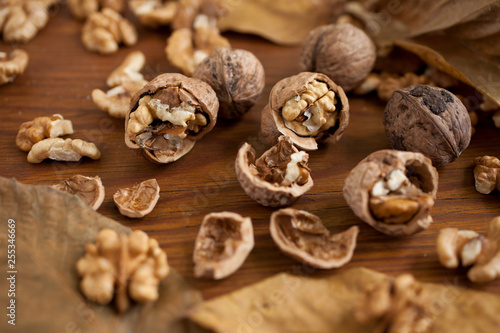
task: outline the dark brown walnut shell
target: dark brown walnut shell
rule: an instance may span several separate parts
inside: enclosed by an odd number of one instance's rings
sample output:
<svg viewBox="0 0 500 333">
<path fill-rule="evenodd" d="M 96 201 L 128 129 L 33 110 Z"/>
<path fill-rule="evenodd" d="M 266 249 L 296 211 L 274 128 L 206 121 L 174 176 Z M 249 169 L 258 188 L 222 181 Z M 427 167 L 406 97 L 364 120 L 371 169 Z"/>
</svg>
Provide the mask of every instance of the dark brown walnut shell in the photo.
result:
<svg viewBox="0 0 500 333">
<path fill-rule="evenodd" d="M 251 219 L 232 212 L 219 212 L 217 213 L 211 213 L 205 216 L 202 223 L 197 237 L 195 241 L 195 246 L 193 255 L 194 267 L 194 277 L 200 277 L 211 278 L 216 280 L 224 278 L 235 272 L 244 262 L 254 246 L 254 240 L 252 223 Z"/>
<path fill-rule="evenodd" d="M 132 97 L 129 111 L 126 116 L 125 123 L 125 142 L 128 147 L 138 151 L 147 159 L 156 163 L 169 163 L 175 161 L 189 152 L 193 147 L 196 141 L 200 139 L 215 126 L 219 104 L 215 93 L 211 87 L 205 82 L 176 73 L 168 73 L 159 75 L 147 84 Z M 205 125 L 200 125 L 197 132 L 181 126 L 175 126 L 168 121 L 155 120 L 150 124 L 138 123 L 145 128 L 140 133 L 133 133 L 130 128 L 131 117 L 138 111 L 141 99 L 147 96 L 157 99 L 163 103 L 175 105 L 183 104 L 195 108 L 195 115 L 200 114 L 205 121 Z M 164 137 L 171 132 L 173 136 L 180 135 L 186 136 L 174 144 Z M 140 139 L 142 134 L 147 139 Z M 142 120 L 144 116 L 136 118 Z M 191 123 L 187 122 L 188 128 Z"/>
<path fill-rule="evenodd" d="M 361 161 L 346 177 L 343 190 L 344 197 L 356 216 L 380 232 L 392 236 L 402 236 L 411 235 L 426 229 L 432 221 L 430 213 L 436 195 L 438 183 L 438 173 L 432 165 L 430 160 L 420 153 L 408 152 L 393 150 L 381 150 L 371 154 Z"/>
<path fill-rule="evenodd" d="M 435 166 L 443 166 L 453 161 L 459 157 L 462 151 L 468 147 L 471 137 L 471 122 L 467 110 L 461 101 L 453 94 L 444 89 L 425 85 L 416 85 L 395 91 L 385 109 L 384 120 L 386 135 L 390 144 L 394 149 L 419 152 L 430 158 Z"/>
<path fill-rule="evenodd" d="M 255 150 L 250 144 L 244 143 L 240 148 L 237 155 L 235 164 L 236 174 L 241 186 L 250 197 L 262 205 L 273 207 L 280 207 L 290 205 L 313 187 L 313 181 L 310 175 L 308 165 L 307 167 L 308 154 L 304 152 L 299 153 L 303 155 L 301 161 L 297 166 L 301 174 L 294 182 L 286 178 L 286 165 L 291 162 L 291 156 L 299 152 L 293 145 L 289 137 L 282 136 L 276 145 L 267 150 L 261 157 L 255 160 Z"/>
<path fill-rule="evenodd" d="M 372 71 L 376 58 L 376 52 L 375 45 L 367 34 L 360 29 L 348 23 L 341 23 L 321 26 L 311 31 L 303 46 L 300 58 L 300 66 L 303 71 L 319 72 L 327 75 L 339 85 L 347 92 L 354 88 Z"/>
<path fill-rule="evenodd" d="M 291 208 L 286 208 L 276 211 L 271 215 L 270 232 L 275 244 L 279 247 L 282 252 L 296 260 L 307 264 L 310 266 L 322 269 L 328 269 L 341 267 L 351 260 L 356 246 L 356 242 L 360 227 L 354 226 L 343 232 L 332 235 L 324 226 L 319 217 L 308 212 Z"/>
<path fill-rule="evenodd" d="M 257 57 L 252 53 L 248 51 L 239 49 L 218 48 L 214 53 L 198 65 L 193 75 L 193 78 L 199 79 L 209 84 L 215 91 L 219 100 L 219 107 L 218 116 L 227 119 L 236 119 L 240 117 L 250 110 L 260 97 L 265 85 L 265 74 L 263 66 Z"/>
<path fill-rule="evenodd" d="M 316 150 L 318 147 L 318 142 L 322 142 L 327 140 L 335 143 L 339 141 L 343 134 L 349 122 L 349 105 L 347 97 L 342 88 L 325 75 L 320 73 L 303 72 L 293 76 L 280 80 L 272 89 L 269 98 L 269 102 L 262 111 L 261 126 L 262 133 L 268 143 L 274 145 L 282 134 L 291 138 L 292 142 L 301 149 L 308 150 Z M 299 135 L 285 125 L 285 121 L 282 114 L 282 110 L 286 103 L 307 91 L 307 85 L 315 81 L 325 83 L 330 91 L 335 93 L 336 120 L 333 126 L 314 135 L 306 136 Z M 307 105 L 308 110 L 312 105 Z"/>
</svg>

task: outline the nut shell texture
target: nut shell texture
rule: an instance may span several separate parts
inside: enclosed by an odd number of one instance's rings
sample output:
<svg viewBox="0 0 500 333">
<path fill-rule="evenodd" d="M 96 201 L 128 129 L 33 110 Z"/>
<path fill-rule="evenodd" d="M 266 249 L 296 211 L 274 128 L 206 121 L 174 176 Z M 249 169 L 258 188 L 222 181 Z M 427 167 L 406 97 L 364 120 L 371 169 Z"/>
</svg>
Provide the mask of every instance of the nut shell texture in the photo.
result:
<svg viewBox="0 0 500 333">
<path fill-rule="evenodd" d="M 159 198 L 160 187 L 155 179 L 151 179 L 141 182 L 141 183 L 130 188 L 120 189 L 114 194 L 113 199 L 121 214 L 133 218 L 139 218 L 143 217 L 151 212 L 155 206 Z"/>
</svg>

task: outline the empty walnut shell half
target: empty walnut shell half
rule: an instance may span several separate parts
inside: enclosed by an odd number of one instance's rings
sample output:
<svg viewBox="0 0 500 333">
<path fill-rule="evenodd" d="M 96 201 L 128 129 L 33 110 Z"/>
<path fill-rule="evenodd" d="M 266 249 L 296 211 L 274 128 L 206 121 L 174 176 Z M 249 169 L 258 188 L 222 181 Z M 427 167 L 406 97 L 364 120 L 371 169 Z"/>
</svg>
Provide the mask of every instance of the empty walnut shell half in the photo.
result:
<svg viewBox="0 0 500 333">
<path fill-rule="evenodd" d="M 300 151 L 294 147 L 290 138 L 285 136 L 281 136 L 277 144 L 269 149 L 259 158 L 255 161 L 255 151 L 250 144 L 244 143 L 238 152 L 235 166 L 237 178 L 245 192 L 253 199 L 262 205 L 266 206 L 275 207 L 287 206 L 293 203 L 305 193 L 313 187 L 313 181 L 310 175 L 310 170 L 307 164 L 309 155 L 305 151 Z"/>
<path fill-rule="evenodd" d="M 294 259 L 320 269 L 328 269 L 341 267 L 352 259 L 353 253 L 356 246 L 356 242 L 360 227 L 354 226 L 343 232 L 332 235 L 324 226 L 319 217 L 308 212 L 291 208 L 287 208 L 276 211 L 271 215 L 270 230 L 271 235 L 274 241 L 281 251 Z"/>
<path fill-rule="evenodd" d="M 252 223 L 251 219 L 232 212 L 219 212 L 217 213 L 211 213 L 205 216 L 201 225 L 195 244 L 193 256 L 195 277 L 202 277 L 216 279 L 222 279 L 232 274 L 241 266 L 254 246 L 254 239 Z"/>
<path fill-rule="evenodd" d="M 78 197 L 89 206 L 96 211 L 100 207 L 103 202 L 105 195 L 105 189 L 99 176 L 93 177 L 88 177 L 81 175 L 75 175 L 53 186 L 55 189 L 72 194 Z"/>
<path fill-rule="evenodd" d="M 406 152 L 391 150 L 381 150 L 371 154 L 360 162 L 349 174 L 345 180 L 343 191 L 344 197 L 355 214 L 361 219 L 379 231 L 391 236 L 402 236 L 411 235 L 426 229 L 432 221 L 430 213 L 436 195 L 438 183 L 438 174 L 430 160 L 420 153 Z"/>
<path fill-rule="evenodd" d="M 339 141 L 348 124 L 349 118 L 349 105 L 348 100 L 342 88 L 336 84 L 324 74 L 307 72 L 303 72 L 281 80 L 272 88 L 268 103 L 262 112 L 261 125 L 262 134 L 269 144 L 276 144 L 279 136 L 284 135 L 289 136 L 294 144 L 303 150 L 317 150 L 317 141 L 323 141 L 327 139 L 335 143 Z"/>
<path fill-rule="evenodd" d="M 214 127 L 216 120 L 219 105 L 216 94 L 210 86 L 205 82 L 176 73 L 169 73 L 160 75 L 147 84 L 132 97 L 130 110 L 126 116 L 125 129 L 125 142 L 127 146 L 140 152 L 150 161 L 158 163 L 169 163 L 175 161 L 189 152 L 193 147 L 196 141 L 200 139 Z"/>
<path fill-rule="evenodd" d="M 151 179 L 141 182 L 141 183 L 130 188 L 120 189 L 114 194 L 113 199 L 121 214 L 133 218 L 139 218 L 143 217 L 151 212 L 155 206 L 159 198 L 160 187 L 155 179 Z"/>
<path fill-rule="evenodd" d="M 247 113 L 260 97 L 265 84 L 265 75 L 263 66 L 257 57 L 252 53 L 248 51 L 239 49 L 218 48 L 214 53 L 203 61 L 195 70 L 193 77 L 206 82 L 213 88 L 217 95 L 220 105 L 218 116 L 227 119 L 236 119 Z"/>
</svg>

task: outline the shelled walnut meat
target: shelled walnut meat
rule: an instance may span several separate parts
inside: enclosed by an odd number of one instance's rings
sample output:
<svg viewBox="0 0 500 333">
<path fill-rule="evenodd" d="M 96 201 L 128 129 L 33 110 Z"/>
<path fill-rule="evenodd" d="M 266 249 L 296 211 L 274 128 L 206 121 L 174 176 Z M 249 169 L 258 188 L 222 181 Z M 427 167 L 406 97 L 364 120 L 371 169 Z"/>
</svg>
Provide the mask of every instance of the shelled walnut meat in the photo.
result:
<svg viewBox="0 0 500 333">
<path fill-rule="evenodd" d="M 261 125 L 262 134 L 269 144 L 276 144 L 279 136 L 284 135 L 289 136 L 294 144 L 303 150 L 314 150 L 318 148 L 317 142 L 321 142 L 326 140 L 338 142 L 347 127 L 349 119 L 349 104 L 343 89 L 325 75 L 318 73 L 303 72 L 281 80 L 272 88 L 268 103 L 262 112 Z"/>
<path fill-rule="evenodd" d="M 249 196 L 260 204 L 265 206 L 276 207 L 286 206 L 290 205 L 313 187 L 313 181 L 310 175 L 310 169 L 307 164 L 309 156 L 305 151 L 299 151 L 293 144 L 290 138 L 282 135 L 278 140 L 278 143 L 262 154 L 262 156 L 255 160 L 255 150 L 250 144 L 244 143 L 240 148 L 237 155 L 235 163 L 236 174 L 242 188 Z"/>
<path fill-rule="evenodd" d="M 29 57 L 27 52 L 23 50 L 19 49 L 15 49 L 9 53 L 5 52 L 0 52 L 0 85 L 2 85 L 13 81 L 15 78 L 23 73 L 27 66 L 29 61 Z"/>
<path fill-rule="evenodd" d="M 140 218 L 150 213 L 154 208 L 159 198 L 160 187 L 155 179 L 152 179 L 141 182 L 141 183 L 130 188 L 120 189 L 114 194 L 113 199 L 121 214 L 133 218 Z"/>
<path fill-rule="evenodd" d="M 96 12 L 98 12 L 104 8 L 108 8 L 112 9 L 116 12 L 121 13 L 123 12 L 126 6 L 126 0 L 67 0 L 68 7 L 72 15 L 76 18 L 82 20 L 86 19 L 87 17 Z"/>
<path fill-rule="evenodd" d="M 500 191 L 500 179 L 499 175 L 500 167 L 500 160 L 493 156 L 483 156 L 481 157 L 476 157 L 474 160 L 474 164 L 475 166 L 474 171 L 475 187 L 478 192 L 484 194 L 489 194 L 496 189 Z"/>
<path fill-rule="evenodd" d="M 213 88 L 217 95 L 220 104 L 218 116 L 227 119 L 234 119 L 239 118 L 244 114 L 255 104 L 260 97 L 265 84 L 265 74 L 263 66 L 257 57 L 252 53 L 248 51 L 239 49 L 218 48 L 214 53 L 203 61 L 195 70 L 193 77 L 206 82 Z"/>
<path fill-rule="evenodd" d="M 395 91 L 387 105 L 384 114 L 384 123 L 386 135 L 389 143 L 394 149 L 419 152 L 430 158 L 435 166 L 443 166 L 457 159 L 468 146 L 471 138 L 471 120 L 465 107 L 459 99 L 451 93 L 444 89 L 425 85 L 417 85 Z"/>
<path fill-rule="evenodd" d="M 94 210 L 96 210 L 100 207 L 103 202 L 105 195 L 105 189 L 99 176 L 91 177 L 80 175 L 75 175 L 53 186 L 55 189 L 75 195 Z"/>
<path fill-rule="evenodd" d="M 22 123 L 19 131 L 16 137 L 16 146 L 23 151 L 30 151 L 34 144 L 46 138 L 56 138 L 65 135 L 74 134 L 71 120 L 65 120 L 63 116 L 59 114 L 55 114 L 50 117 L 36 117 L 31 121 Z"/>
<path fill-rule="evenodd" d="M 323 25 L 311 31 L 304 44 L 300 58 L 300 66 L 302 71 L 319 72 L 325 74 L 338 84 L 346 92 L 350 91 L 358 85 L 372 70 L 376 59 L 376 52 L 375 45 L 367 34 L 362 30 L 348 23 L 336 23 L 338 24 Z"/>
<path fill-rule="evenodd" d="M 254 239 L 252 223 L 251 219 L 232 212 L 219 212 L 217 213 L 211 213 L 205 216 L 201 225 L 195 244 L 193 256 L 194 265 L 194 277 L 200 277 L 211 278 L 216 280 L 224 278 L 234 273 L 244 262 L 254 246 Z"/>
<path fill-rule="evenodd" d="M 129 0 L 129 6 L 133 13 L 138 17 L 139 21 L 142 25 L 155 28 L 155 27 L 168 25 L 172 22 L 176 15 L 178 10 L 178 1 L 162 0 Z"/>
<path fill-rule="evenodd" d="M 430 213 L 436 195 L 438 182 L 438 173 L 432 165 L 430 160 L 420 153 L 404 152 L 393 150 L 381 150 L 371 154 L 360 162 L 346 177 L 343 190 L 344 198 L 355 214 L 361 219 L 379 231 L 391 236 L 405 236 L 414 234 L 427 228 L 433 220 Z"/>
<path fill-rule="evenodd" d="M 84 256 L 77 261 L 76 266 L 77 272 L 82 278 L 80 287 L 86 298 L 99 304 L 108 304 L 114 299 L 117 310 L 122 313 L 128 310 L 130 306 L 130 299 L 139 302 L 154 302 L 159 298 L 158 290 L 160 281 L 169 274 L 169 267 L 167 263 L 167 255 L 159 246 L 158 242 L 142 231 L 137 230 L 127 235 L 119 235 L 111 229 L 102 229 L 96 237 L 96 243 L 86 243 Z"/>
<path fill-rule="evenodd" d="M 215 92 L 207 83 L 175 73 L 167 73 L 157 77 L 135 94 L 131 101 L 131 108 L 126 117 L 125 128 L 125 142 L 128 147 L 140 152 L 149 160 L 156 163 L 169 163 L 175 161 L 186 154 L 193 148 L 194 144 L 213 128 L 215 124 L 219 105 Z"/>
<path fill-rule="evenodd" d="M 351 260 L 356 245 L 356 241 L 359 229 L 356 225 L 343 232 L 332 235 L 325 227 L 320 219 L 316 216 L 308 212 L 291 208 L 286 208 L 276 211 L 271 215 L 270 224 L 270 232 L 275 244 L 279 247 L 282 252 L 296 260 L 317 268 L 326 269 L 337 268 L 342 266 Z"/>
<path fill-rule="evenodd" d="M 68 161 L 73 162 L 78 161 L 85 156 L 95 160 L 99 159 L 102 156 L 95 144 L 78 139 L 47 138 L 34 144 L 27 157 L 28 162 L 33 163 L 40 163 L 45 159 L 51 159 L 57 161 Z"/>
<path fill-rule="evenodd" d="M 471 230 L 459 230 L 455 228 L 447 228 L 441 229 L 437 239 L 437 253 L 441 264 L 447 268 L 457 268 L 460 262 L 463 267 L 472 266 L 467 275 L 470 281 L 478 283 L 483 283 L 492 281 L 500 277 L 500 217 L 496 217 L 491 221 L 485 234 L 481 235 Z"/>
</svg>

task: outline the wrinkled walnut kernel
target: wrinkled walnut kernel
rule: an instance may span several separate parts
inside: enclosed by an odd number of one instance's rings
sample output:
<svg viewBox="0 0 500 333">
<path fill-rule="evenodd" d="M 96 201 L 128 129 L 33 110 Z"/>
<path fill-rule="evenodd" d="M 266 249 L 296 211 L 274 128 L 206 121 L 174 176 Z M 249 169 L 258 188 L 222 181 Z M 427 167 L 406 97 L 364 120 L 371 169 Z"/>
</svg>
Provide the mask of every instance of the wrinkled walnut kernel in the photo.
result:
<svg viewBox="0 0 500 333">
<path fill-rule="evenodd" d="M 128 310 L 130 303 L 129 298 L 138 302 L 152 302 L 159 298 L 158 289 L 160 281 L 168 275 L 169 271 L 166 254 L 160 247 L 156 240 L 148 237 L 143 231 L 134 231 L 127 236 L 123 235 L 119 236 L 116 232 L 110 229 L 102 229 L 96 237 L 96 243 L 89 243 L 85 245 L 86 254 L 76 262 L 77 273 L 82 277 L 80 288 L 87 299 L 100 304 L 108 304 L 114 297 L 117 310 L 122 313 Z"/>
<path fill-rule="evenodd" d="M 105 195 L 105 190 L 101 180 L 99 176 L 93 177 L 88 177 L 81 175 L 75 175 L 53 186 L 55 189 L 75 195 L 80 198 L 83 202 L 89 206 L 94 210 L 96 210 L 100 207 L 103 202 Z"/>
<path fill-rule="evenodd" d="M 475 166 L 474 171 L 475 187 L 478 192 L 484 194 L 490 194 L 494 189 L 500 190 L 500 179 L 499 175 L 500 167 L 500 161 L 498 158 L 491 156 L 484 156 L 482 157 L 475 157 L 474 162 Z"/>
<path fill-rule="evenodd" d="M 16 49 L 8 54 L 5 52 L 0 52 L 0 85 L 2 85 L 14 81 L 15 78 L 23 73 L 26 68 L 28 64 L 29 58 L 28 54 L 25 50 Z"/>
<path fill-rule="evenodd" d="M 298 210 L 291 208 L 287 208 L 274 212 L 271 216 L 270 230 L 273 240 L 280 250 L 297 261 L 304 262 L 313 267 L 324 269 L 339 268 L 351 260 L 356 245 L 356 241 L 359 229 L 356 225 L 343 232 L 331 235 L 318 217 L 305 211 Z"/>
<path fill-rule="evenodd" d="M 150 213 L 154 208 L 159 198 L 160 187 L 155 179 L 150 179 L 130 188 L 120 189 L 114 194 L 113 199 L 121 214 L 133 218 L 140 218 Z"/>
<path fill-rule="evenodd" d="M 90 16 L 90 15 L 103 9 L 104 8 L 109 8 L 119 13 L 123 12 L 126 6 L 126 0 L 68 0 L 68 6 L 73 16 L 78 19 L 83 20 Z"/>
<path fill-rule="evenodd" d="M 133 13 L 138 17 L 139 21 L 142 25 L 155 28 L 156 27 L 169 25 L 173 20 L 178 12 L 178 1 L 152 0 L 130 0 L 129 5 Z"/>
<path fill-rule="evenodd" d="M 201 225 L 200 230 L 196 239 L 193 256 L 195 277 L 203 277 L 215 279 L 222 279 L 234 273 L 243 263 L 254 246 L 254 240 L 252 222 L 249 217 L 243 217 L 238 214 L 229 212 L 222 212 L 218 213 L 212 213 L 205 216 Z"/>
<path fill-rule="evenodd" d="M 63 115 L 55 114 L 51 117 L 38 117 L 28 122 L 22 123 L 19 131 L 16 137 L 16 145 L 23 151 L 30 151 L 34 144 L 46 138 L 56 138 L 65 135 L 73 134 L 72 122 L 69 120 L 64 120 Z"/>
<path fill-rule="evenodd" d="M 33 163 L 40 163 L 45 159 L 51 159 L 57 161 L 79 161 L 82 157 L 86 156 L 95 160 L 100 158 L 101 154 L 97 147 L 93 143 L 89 143 L 79 139 L 48 138 L 34 144 L 27 157 L 28 162 Z"/>
</svg>

